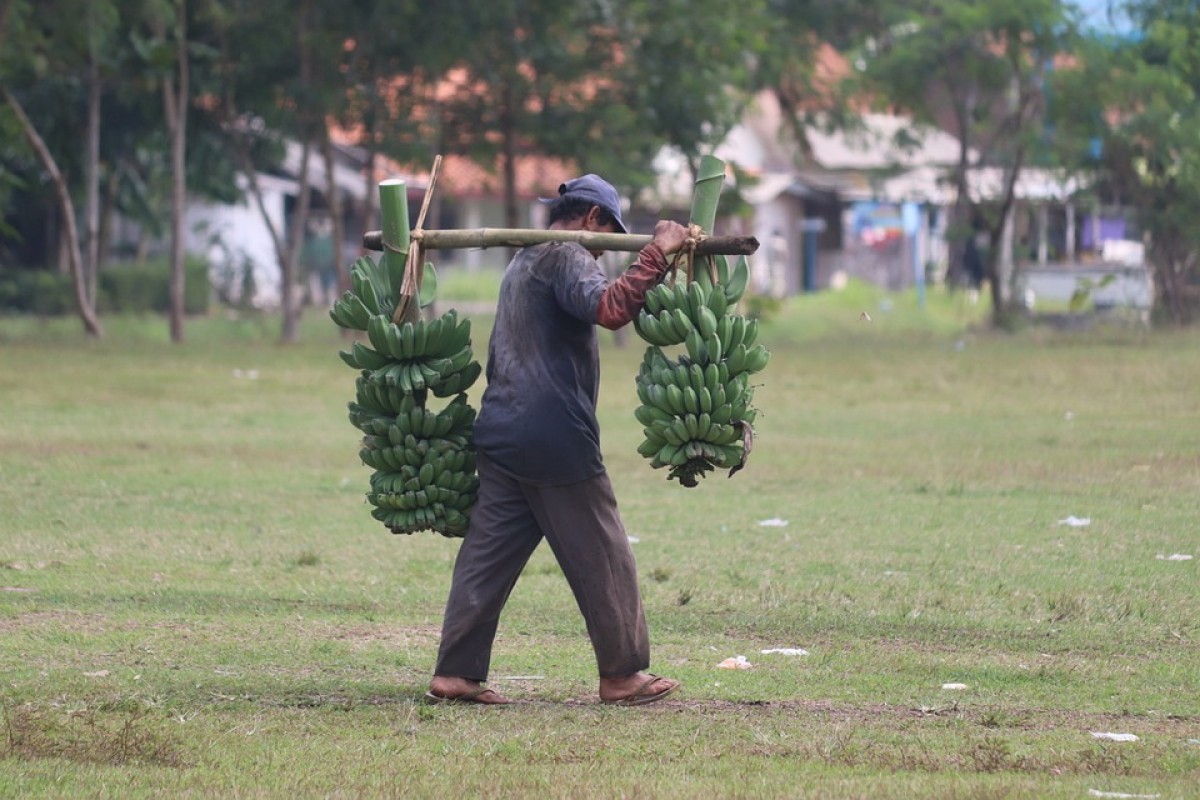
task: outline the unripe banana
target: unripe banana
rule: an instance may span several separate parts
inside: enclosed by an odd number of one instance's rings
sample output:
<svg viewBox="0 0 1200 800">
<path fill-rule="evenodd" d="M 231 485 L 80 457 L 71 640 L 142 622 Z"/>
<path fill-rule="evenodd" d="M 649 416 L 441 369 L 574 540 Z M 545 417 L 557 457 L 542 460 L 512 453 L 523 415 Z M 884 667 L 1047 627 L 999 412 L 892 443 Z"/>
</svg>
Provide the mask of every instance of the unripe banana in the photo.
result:
<svg viewBox="0 0 1200 800">
<path fill-rule="evenodd" d="M 684 342 L 689 332 L 693 330 L 694 326 L 686 312 L 681 308 L 677 308 L 672 312 L 671 319 L 671 323 L 675 331 L 677 338 L 676 343 Z"/>
<path fill-rule="evenodd" d="M 720 320 L 726 318 L 726 314 L 728 309 L 728 302 L 726 297 L 724 291 L 713 290 L 708 293 L 707 305 L 717 319 Z"/>
<path fill-rule="evenodd" d="M 694 362 L 707 362 L 707 352 L 701 335 L 699 331 L 693 328 L 688 333 L 684 341 L 689 358 Z"/>
<path fill-rule="evenodd" d="M 663 309 L 657 291 L 657 285 L 648 290 L 644 298 L 643 304 L 646 311 L 651 315 L 656 314 Z"/>
<path fill-rule="evenodd" d="M 702 336 L 706 338 L 713 336 L 717 332 L 718 320 L 710 308 L 706 305 L 699 305 L 696 316 L 694 319 L 697 328 Z"/>
<path fill-rule="evenodd" d="M 765 368 L 770 358 L 770 354 L 763 345 L 757 345 L 753 349 L 748 351 L 744 366 L 747 372 L 752 373 L 760 371 Z"/>
<path fill-rule="evenodd" d="M 662 440 L 654 441 L 656 440 L 646 437 L 637 449 L 638 454 L 648 458 L 652 457 L 661 448 Z"/>
<path fill-rule="evenodd" d="M 673 383 L 665 387 L 667 400 L 673 413 L 677 415 L 681 415 L 686 413 L 686 409 L 684 403 L 683 390 L 676 384 Z"/>
<path fill-rule="evenodd" d="M 757 339 L 759 324 L 758 320 L 752 319 L 745 319 L 745 332 L 742 341 L 747 348 L 751 348 L 755 343 Z"/>
</svg>

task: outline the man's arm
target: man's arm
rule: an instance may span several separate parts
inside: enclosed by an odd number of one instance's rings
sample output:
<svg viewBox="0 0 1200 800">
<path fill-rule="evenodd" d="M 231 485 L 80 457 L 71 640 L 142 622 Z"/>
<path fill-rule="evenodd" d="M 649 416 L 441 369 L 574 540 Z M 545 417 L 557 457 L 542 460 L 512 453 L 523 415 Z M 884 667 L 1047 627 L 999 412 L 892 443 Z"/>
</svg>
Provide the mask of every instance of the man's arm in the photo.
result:
<svg viewBox="0 0 1200 800">
<path fill-rule="evenodd" d="M 653 241 L 640 251 L 637 261 L 624 273 L 607 287 L 600 299 L 596 313 L 596 323 L 608 329 L 615 330 L 631 322 L 641 310 L 644 304 L 646 293 L 658 283 L 668 268 L 667 256 L 681 249 L 687 237 L 687 229 L 675 222 L 663 220 L 656 224 Z"/>
</svg>

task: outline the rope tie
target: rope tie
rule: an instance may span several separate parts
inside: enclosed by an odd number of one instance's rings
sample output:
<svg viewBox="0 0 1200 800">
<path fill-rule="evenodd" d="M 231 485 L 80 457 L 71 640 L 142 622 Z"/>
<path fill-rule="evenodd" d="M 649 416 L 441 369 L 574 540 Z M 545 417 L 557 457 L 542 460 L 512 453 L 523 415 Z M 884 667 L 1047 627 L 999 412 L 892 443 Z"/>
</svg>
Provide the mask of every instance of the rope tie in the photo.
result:
<svg viewBox="0 0 1200 800">
<path fill-rule="evenodd" d="M 706 237 L 701 227 L 693 223 L 688 225 L 688 234 L 681 248 L 675 254 L 669 267 L 673 282 L 678 279 L 678 267 L 681 259 L 685 266 L 685 276 L 689 284 L 694 278 L 696 250 L 698 246 Z"/>
<path fill-rule="evenodd" d="M 410 245 L 406 252 L 385 239 L 381 239 L 383 250 L 391 254 L 405 257 L 405 263 L 400 297 L 396 298 L 396 306 L 391 320 L 398 325 L 405 318 L 412 304 L 418 298 L 423 275 L 423 267 L 425 250 L 421 245 L 424 232 L 418 228 L 410 232 Z"/>
</svg>

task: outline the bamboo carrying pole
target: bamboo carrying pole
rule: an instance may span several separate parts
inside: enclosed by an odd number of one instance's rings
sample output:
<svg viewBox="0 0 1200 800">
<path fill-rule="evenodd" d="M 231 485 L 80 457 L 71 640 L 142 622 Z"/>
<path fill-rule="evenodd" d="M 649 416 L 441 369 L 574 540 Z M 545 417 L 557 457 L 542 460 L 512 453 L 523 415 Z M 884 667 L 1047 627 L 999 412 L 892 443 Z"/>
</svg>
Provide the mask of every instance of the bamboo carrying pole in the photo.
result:
<svg viewBox="0 0 1200 800">
<path fill-rule="evenodd" d="M 576 242 L 597 251 L 638 252 L 653 241 L 652 235 L 625 234 L 567 230 L 490 228 L 435 230 L 421 230 L 441 159 L 438 155 L 416 229 L 411 235 L 422 250 L 464 249 L 486 249 L 492 247 L 523 247 L 549 242 Z M 695 255 L 753 255 L 760 244 L 754 236 L 709 236 L 714 225 L 725 174 L 725 162 L 713 156 L 703 156 L 700 163 L 695 184 L 690 224 L 700 227 L 703 235 L 699 236 L 692 251 Z M 374 251 L 385 251 L 385 259 L 408 250 L 410 234 L 407 225 L 407 203 L 404 180 L 389 180 L 379 184 L 384 231 L 367 231 L 363 236 L 363 248 Z"/>
<path fill-rule="evenodd" d="M 627 252 L 638 252 L 652 241 L 652 235 L 558 230 L 487 228 L 469 229 L 428 230 L 421 232 L 421 247 L 430 250 L 505 247 L 523 247 L 549 242 L 577 242 L 592 250 Z M 754 236 L 709 236 L 698 241 L 695 252 L 699 255 L 752 255 L 758 250 L 759 242 Z M 384 250 L 381 230 L 364 233 L 363 244 L 365 249 L 376 251 Z"/>
</svg>

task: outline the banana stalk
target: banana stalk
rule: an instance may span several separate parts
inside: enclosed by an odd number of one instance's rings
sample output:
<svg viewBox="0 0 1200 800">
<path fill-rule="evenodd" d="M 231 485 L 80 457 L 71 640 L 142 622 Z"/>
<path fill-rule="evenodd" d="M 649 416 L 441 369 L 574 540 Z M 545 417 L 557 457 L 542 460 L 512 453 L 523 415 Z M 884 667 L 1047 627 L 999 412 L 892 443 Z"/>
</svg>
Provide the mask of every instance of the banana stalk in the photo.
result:
<svg viewBox="0 0 1200 800">
<path fill-rule="evenodd" d="M 419 306 L 411 301 L 417 290 L 410 280 L 406 282 L 406 265 L 411 244 L 408 219 L 407 186 L 405 181 L 398 179 L 382 181 L 378 187 L 383 229 L 381 233 L 382 269 L 387 277 L 396 309 L 393 321 L 398 324 L 419 319 Z"/>
<path fill-rule="evenodd" d="M 701 159 L 694 185 L 694 189 L 690 220 L 692 224 L 699 226 L 705 233 L 711 233 L 715 224 L 716 215 L 725 176 L 725 162 L 715 156 L 705 155 Z"/>
</svg>

